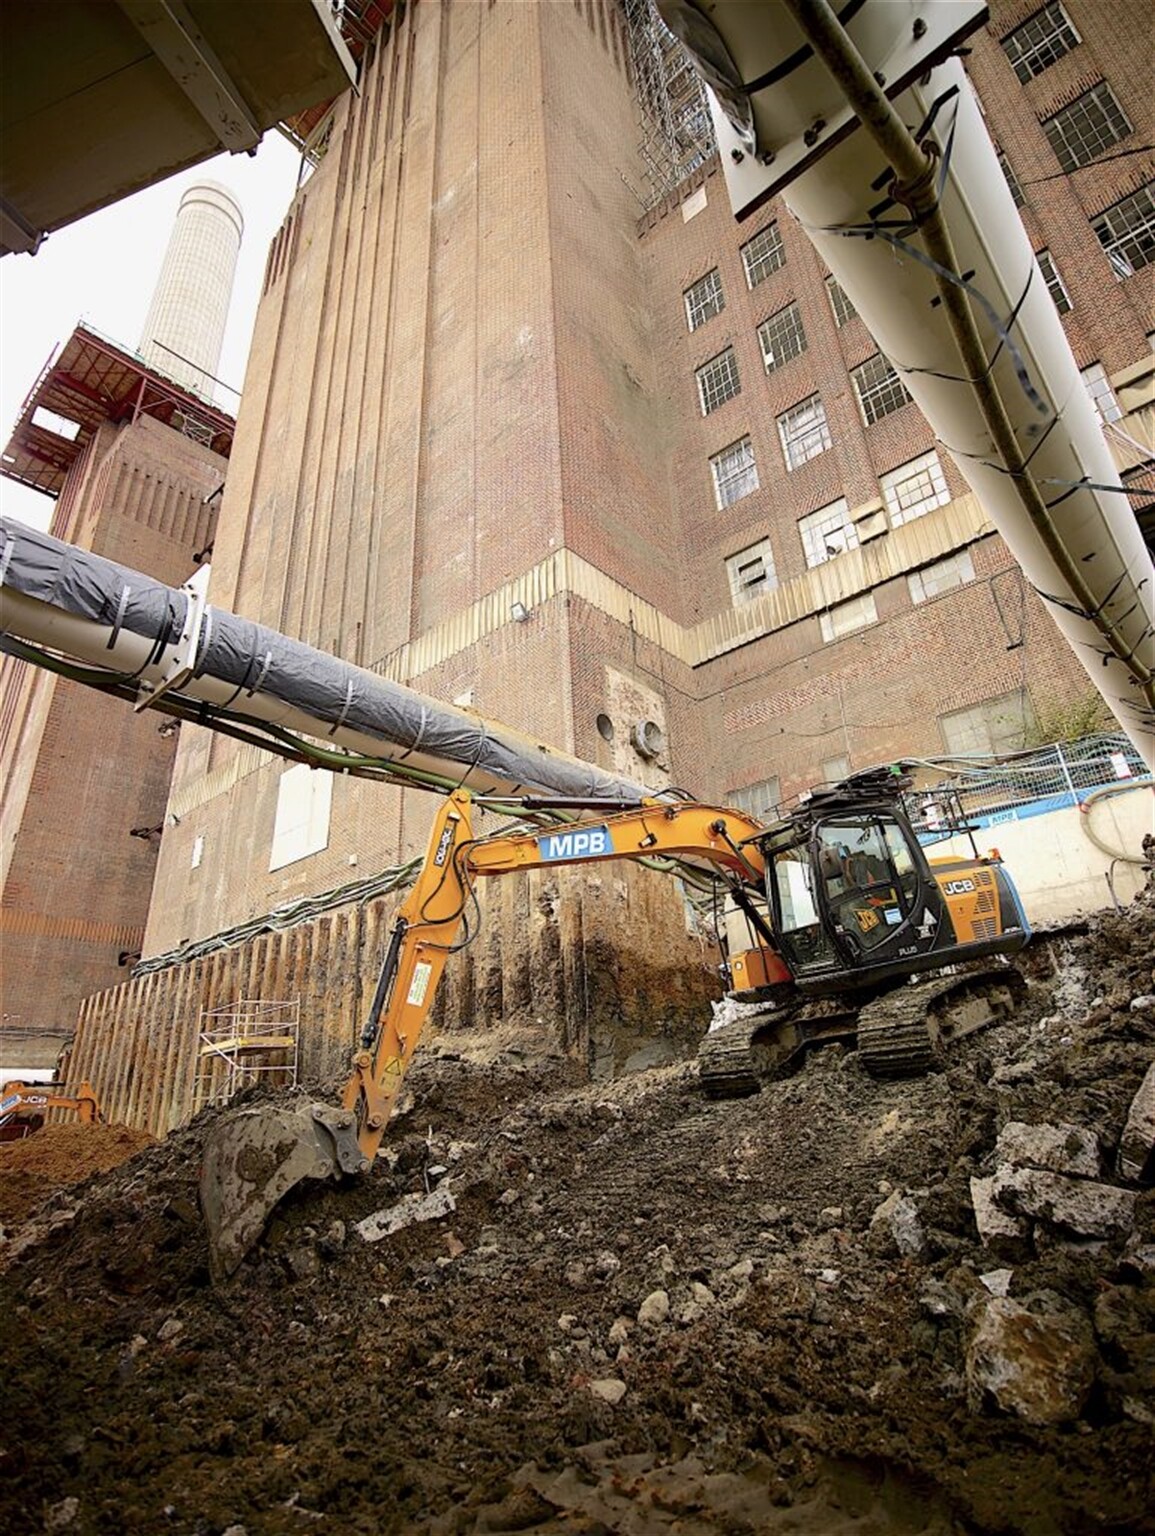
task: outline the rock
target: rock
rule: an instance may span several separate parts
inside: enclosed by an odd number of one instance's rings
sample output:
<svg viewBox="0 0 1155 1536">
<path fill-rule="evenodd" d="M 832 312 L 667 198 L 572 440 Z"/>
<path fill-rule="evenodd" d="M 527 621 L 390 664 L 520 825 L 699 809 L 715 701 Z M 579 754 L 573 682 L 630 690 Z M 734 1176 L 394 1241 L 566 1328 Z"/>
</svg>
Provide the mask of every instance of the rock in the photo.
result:
<svg viewBox="0 0 1155 1536">
<path fill-rule="evenodd" d="M 611 1326 L 607 1335 L 609 1343 L 616 1345 L 621 1345 L 625 1343 L 634 1324 L 628 1318 L 619 1316 Z"/>
<path fill-rule="evenodd" d="M 970 1178 L 970 1191 L 975 1220 L 980 1240 L 984 1245 L 996 1250 L 1014 1251 L 1025 1241 L 1028 1229 L 1025 1221 L 1005 1211 L 995 1204 L 993 1196 L 996 1181 L 994 1176 L 984 1178 L 974 1177 Z"/>
<path fill-rule="evenodd" d="M 285 1261 L 294 1279 L 301 1280 L 313 1278 L 320 1272 L 321 1265 L 319 1256 L 313 1246 L 299 1246 L 289 1250 L 285 1256 Z"/>
<path fill-rule="evenodd" d="M 584 1286 L 586 1281 L 586 1272 L 585 1265 L 579 1261 L 573 1261 L 567 1265 L 564 1274 L 565 1282 L 571 1287 L 576 1289 Z"/>
<path fill-rule="evenodd" d="M 557 1320 L 557 1325 L 560 1331 L 567 1334 L 573 1331 L 578 1321 L 576 1314 L 562 1313 Z"/>
<path fill-rule="evenodd" d="M 184 1323 L 176 1317 L 169 1317 L 158 1329 L 156 1337 L 159 1342 L 167 1342 L 176 1338 L 184 1331 Z"/>
<path fill-rule="evenodd" d="M 667 1291 L 659 1289 L 649 1294 L 640 1306 L 637 1316 L 638 1324 L 653 1326 L 660 1325 L 668 1319 L 670 1310 L 670 1299 Z"/>
<path fill-rule="evenodd" d="M 973 1310 L 974 1328 L 966 1352 L 966 1379 L 972 1408 L 977 1411 L 988 1396 L 1003 1410 L 1038 1426 L 1063 1424 L 1077 1419 L 1092 1388 L 1097 1358 L 1091 1328 L 1085 1316 L 1053 1291 L 1034 1292 L 1022 1301 L 995 1295 L 979 1301 Z"/>
<path fill-rule="evenodd" d="M 1130 1011 L 1135 1012 L 1155 1012 L 1155 994 L 1141 994 L 1132 998 L 1129 1005 Z"/>
<path fill-rule="evenodd" d="M 594 1396 L 611 1405 L 615 1405 L 622 1401 L 627 1391 L 626 1383 L 617 1378 L 608 1378 L 589 1382 L 589 1390 Z"/>
<path fill-rule="evenodd" d="M 877 1246 L 878 1235 L 888 1233 L 900 1255 L 904 1257 L 914 1256 L 922 1249 L 925 1239 L 914 1200 L 897 1188 L 876 1208 L 871 1219 L 871 1236 Z"/>
<path fill-rule="evenodd" d="M 1112 1186 L 1029 1168 L 1001 1169 L 996 1173 L 992 1194 L 995 1203 L 1014 1214 L 1043 1220 L 1078 1237 L 1105 1238 L 1127 1234 L 1134 1225 L 1135 1193 Z"/>
<path fill-rule="evenodd" d="M 1004 1126 L 998 1137 L 996 1159 L 999 1165 L 1022 1166 L 1096 1179 L 1103 1173 L 1097 1140 L 1092 1132 L 1083 1127 L 1066 1123 L 1033 1125 L 1013 1120 Z"/>
<path fill-rule="evenodd" d="M 447 1186 L 441 1185 L 430 1193 L 405 1196 L 393 1206 L 374 1213 L 355 1224 L 354 1230 L 365 1242 L 374 1242 L 413 1224 L 441 1218 L 456 1210 L 456 1201 Z"/>
<path fill-rule="evenodd" d="M 1011 1280 L 1013 1276 L 1013 1270 L 1009 1268 L 1001 1268 L 981 1274 L 979 1278 L 982 1284 L 991 1295 L 1003 1297 L 1008 1295 Z"/>
<path fill-rule="evenodd" d="M 1155 1169 L 1155 1066 L 1152 1062 L 1131 1104 L 1119 1149 L 1117 1167 L 1119 1176 L 1133 1182 L 1151 1182 Z"/>
<path fill-rule="evenodd" d="M 621 1269 L 621 1260 L 612 1252 L 607 1250 L 599 1253 L 595 1261 L 595 1271 L 600 1278 L 607 1279 L 612 1278 Z"/>
<path fill-rule="evenodd" d="M 58 1503 L 47 1508 L 44 1517 L 44 1529 L 49 1532 L 67 1529 L 75 1520 L 80 1509 L 79 1500 L 75 1497 L 68 1497 Z"/>
</svg>

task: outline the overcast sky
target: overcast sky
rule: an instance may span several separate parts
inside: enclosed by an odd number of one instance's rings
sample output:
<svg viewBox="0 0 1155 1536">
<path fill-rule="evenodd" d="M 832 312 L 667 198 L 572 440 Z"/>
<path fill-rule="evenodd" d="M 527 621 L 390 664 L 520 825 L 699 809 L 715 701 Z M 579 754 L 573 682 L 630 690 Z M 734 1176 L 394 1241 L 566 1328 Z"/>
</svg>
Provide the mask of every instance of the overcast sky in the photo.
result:
<svg viewBox="0 0 1155 1536">
<path fill-rule="evenodd" d="M 10 255 L 0 260 L 0 323 L 4 337 L 0 357 L 0 446 L 8 442 L 24 401 L 47 361 L 82 319 L 129 349 L 136 349 L 182 193 L 189 186 L 206 177 L 227 186 L 240 202 L 246 223 L 218 377 L 237 389 L 241 387 L 269 242 L 282 221 L 296 186 L 299 155 L 279 133 L 269 130 L 255 156 L 225 154 L 134 195 L 49 236 L 36 256 Z M 45 528 L 56 502 L 42 494 L 0 477 L 0 508 L 5 513 Z M 237 397 L 218 389 L 217 402 L 225 410 L 236 411 Z"/>
</svg>

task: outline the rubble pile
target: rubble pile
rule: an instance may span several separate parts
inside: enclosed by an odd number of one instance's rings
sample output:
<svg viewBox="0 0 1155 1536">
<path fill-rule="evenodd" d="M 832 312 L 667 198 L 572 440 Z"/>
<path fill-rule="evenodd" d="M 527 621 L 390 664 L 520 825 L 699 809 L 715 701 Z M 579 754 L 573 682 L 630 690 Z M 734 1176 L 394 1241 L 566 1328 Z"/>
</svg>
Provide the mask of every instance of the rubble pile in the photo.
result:
<svg viewBox="0 0 1155 1536">
<path fill-rule="evenodd" d="M 706 1101 L 687 1062 L 596 1084 L 541 1037 L 445 1033 L 420 1055 L 372 1176 L 343 1186 L 302 1186 L 231 1283 L 213 1288 L 195 1191 L 204 1119 L 100 1178 L 54 1195 L 0 1247 L 0 1330 L 7 1359 L 20 1362 L 18 1404 L 0 1429 L 0 1527 L 36 1531 L 275 1536 L 290 1532 L 782 1533 L 1072 1536 L 1155 1532 L 1155 1191 L 1152 1187 L 1155 907 L 1142 901 L 1043 952 L 1021 1013 L 958 1044 L 943 1070 L 909 1082 L 874 1082 L 841 1046 L 818 1052 L 795 1074 L 742 1101 Z"/>
</svg>

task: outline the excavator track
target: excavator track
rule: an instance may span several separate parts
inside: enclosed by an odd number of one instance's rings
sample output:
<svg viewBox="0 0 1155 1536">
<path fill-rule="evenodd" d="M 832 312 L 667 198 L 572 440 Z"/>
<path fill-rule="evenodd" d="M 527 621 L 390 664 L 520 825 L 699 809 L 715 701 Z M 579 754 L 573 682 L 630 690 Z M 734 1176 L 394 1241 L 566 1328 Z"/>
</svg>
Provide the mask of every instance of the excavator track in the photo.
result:
<svg viewBox="0 0 1155 1536">
<path fill-rule="evenodd" d="M 776 1006 L 726 1024 L 708 1033 L 698 1050 L 699 1085 L 706 1097 L 716 1099 L 746 1097 L 758 1092 L 763 1082 L 788 1072 L 813 1045 L 854 1041 L 855 1015 L 843 1005 L 823 1002 Z"/>
<path fill-rule="evenodd" d="M 863 1066 L 872 1076 L 892 1078 L 922 1075 L 942 1060 L 946 1047 L 961 1037 L 1000 1021 L 1014 1012 L 1027 986 L 1021 974 L 1012 967 L 1003 966 L 939 977 L 902 988 L 864 1006 L 859 1013 L 857 1047 Z"/>
</svg>

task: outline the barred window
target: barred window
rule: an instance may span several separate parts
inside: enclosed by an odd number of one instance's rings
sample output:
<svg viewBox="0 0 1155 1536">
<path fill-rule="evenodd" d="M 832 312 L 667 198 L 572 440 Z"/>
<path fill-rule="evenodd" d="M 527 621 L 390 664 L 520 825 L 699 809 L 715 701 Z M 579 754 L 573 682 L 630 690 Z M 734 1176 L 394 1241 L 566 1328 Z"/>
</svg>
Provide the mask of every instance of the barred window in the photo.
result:
<svg viewBox="0 0 1155 1536">
<path fill-rule="evenodd" d="M 766 372 L 770 373 L 806 350 L 807 344 L 798 304 L 793 302 L 766 320 L 757 330 Z"/>
<path fill-rule="evenodd" d="M 733 788 L 726 792 L 725 803 L 758 819 L 765 818 L 774 812 L 781 798 L 780 782 L 778 777 L 774 776 L 740 788 Z"/>
<path fill-rule="evenodd" d="M 901 408 L 910 401 L 910 396 L 889 361 L 881 354 L 877 354 L 859 367 L 851 370 L 851 376 L 858 399 L 864 424 L 869 426 Z"/>
<path fill-rule="evenodd" d="M 743 606 L 776 587 L 777 581 L 770 539 L 762 539 L 755 544 L 728 558 L 726 564 L 731 590 L 732 600 L 735 607 Z"/>
<path fill-rule="evenodd" d="M 920 604 L 944 592 L 975 580 L 975 574 L 971 557 L 967 551 L 960 551 L 910 574 L 906 577 L 912 603 Z"/>
<path fill-rule="evenodd" d="M 1080 43 L 1081 38 L 1060 3 L 1053 3 L 1045 6 L 1004 38 L 1001 45 L 1020 82 L 1026 84 Z"/>
<path fill-rule="evenodd" d="M 1155 261 L 1155 199 L 1153 183 L 1124 198 L 1091 220 L 1091 225 L 1110 262 L 1116 277 L 1119 281 Z"/>
<path fill-rule="evenodd" d="M 1071 300 L 1048 248 L 1036 252 L 1036 259 L 1050 295 L 1060 315 L 1070 312 L 1073 306 Z"/>
<path fill-rule="evenodd" d="M 721 510 L 756 490 L 759 484 L 751 440 L 747 436 L 712 457 L 710 461 L 718 509 Z"/>
<path fill-rule="evenodd" d="M 695 371 L 702 414 L 706 416 L 740 392 L 741 388 L 736 358 L 732 348 L 728 348 Z"/>
<path fill-rule="evenodd" d="M 1109 423 L 1119 420 L 1124 414 L 1112 390 L 1104 369 L 1101 363 L 1097 362 L 1081 370 L 1081 375 L 1097 416 L 1101 423 Z"/>
<path fill-rule="evenodd" d="M 691 332 L 697 329 L 712 317 L 724 310 L 725 302 L 719 272 L 713 269 L 687 289 L 683 295 L 688 327 Z"/>
<path fill-rule="evenodd" d="M 740 248 L 748 287 L 751 291 L 767 277 L 784 266 L 785 258 L 783 246 L 776 222 L 772 222 Z"/>
<path fill-rule="evenodd" d="M 826 286 L 831 307 L 837 327 L 841 328 L 858 313 L 836 279 L 829 275 L 826 279 Z"/>
<path fill-rule="evenodd" d="M 820 616 L 820 626 L 823 642 L 829 643 L 877 621 L 877 611 L 873 594 L 868 592 L 832 607 Z"/>
<path fill-rule="evenodd" d="M 777 418 L 778 429 L 787 469 L 793 471 L 831 447 L 832 442 L 823 405 L 819 396 L 814 394 Z"/>
<path fill-rule="evenodd" d="M 1071 172 L 1088 163 L 1133 132 L 1132 126 L 1106 82 L 1101 82 L 1043 123 L 1042 127 L 1063 170 Z"/>
<path fill-rule="evenodd" d="M 821 781 L 828 784 L 837 784 L 849 776 L 850 772 L 850 759 L 845 753 L 823 760 L 821 767 Z"/>
<path fill-rule="evenodd" d="M 799 519 L 798 527 L 808 567 L 815 567 L 845 551 L 857 547 L 859 542 L 856 529 L 850 518 L 847 498 L 842 498 Z"/>
<path fill-rule="evenodd" d="M 1000 150 L 996 152 L 999 165 L 1015 205 L 1020 208 L 1024 206 L 1026 199 L 1020 184 L 1005 154 Z"/>
<path fill-rule="evenodd" d="M 951 500 L 950 494 L 937 453 L 931 451 L 881 476 L 880 483 L 893 528 L 914 520 Z"/>
</svg>

